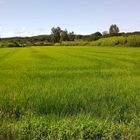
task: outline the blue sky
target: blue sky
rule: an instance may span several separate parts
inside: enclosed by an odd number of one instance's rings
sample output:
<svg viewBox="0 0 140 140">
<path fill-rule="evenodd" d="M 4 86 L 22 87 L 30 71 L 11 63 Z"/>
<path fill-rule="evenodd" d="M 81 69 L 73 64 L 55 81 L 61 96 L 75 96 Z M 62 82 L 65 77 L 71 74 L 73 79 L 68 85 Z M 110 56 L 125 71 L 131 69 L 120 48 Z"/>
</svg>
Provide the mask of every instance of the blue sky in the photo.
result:
<svg viewBox="0 0 140 140">
<path fill-rule="evenodd" d="M 52 26 L 59 26 L 63 28 L 67 28 L 69 31 L 73 31 L 80 34 L 89 34 L 98 31 L 102 32 L 108 29 L 111 24 L 117 24 L 121 31 L 129 32 L 132 31 L 140 31 L 140 0 L 0 0 L 0 37 L 23 36 L 29 36 L 41 34 L 50 34 Z"/>
</svg>

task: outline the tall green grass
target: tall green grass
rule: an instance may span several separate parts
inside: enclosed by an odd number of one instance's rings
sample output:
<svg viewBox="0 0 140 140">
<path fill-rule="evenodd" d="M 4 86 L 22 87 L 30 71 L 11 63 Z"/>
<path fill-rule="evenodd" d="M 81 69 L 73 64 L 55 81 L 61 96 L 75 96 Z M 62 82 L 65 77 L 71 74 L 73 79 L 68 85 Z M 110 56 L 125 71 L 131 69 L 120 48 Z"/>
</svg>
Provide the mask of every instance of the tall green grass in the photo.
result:
<svg viewBox="0 0 140 140">
<path fill-rule="evenodd" d="M 84 41 L 79 41 L 67 42 L 63 42 L 55 44 L 57 46 L 120 46 L 124 47 L 122 46 L 136 47 L 140 47 L 140 36 L 138 35 L 131 35 L 129 36 L 119 36 L 104 38 L 98 39 L 100 40 L 90 42 Z"/>
<path fill-rule="evenodd" d="M 93 42 L 90 43 L 91 46 L 127 46 L 136 47 L 140 47 L 140 36 L 138 35 L 132 35 L 130 36 L 124 36 L 114 37 L 104 38 L 97 41 Z"/>
<path fill-rule="evenodd" d="M 140 129 L 139 125 L 140 119 L 140 84 L 140 52 L 139 48 L 132 48 L 94 47 L 32 47 L 28 48 L 6 48 L 0 49 L 0 128 L 0 134 L 2 138 L 8 139 L 8 137 L 15 137 L 18 139 L 38 139 L 36 140 L 45 139 L 123 139 L 139 139 Z"/>
</svg>

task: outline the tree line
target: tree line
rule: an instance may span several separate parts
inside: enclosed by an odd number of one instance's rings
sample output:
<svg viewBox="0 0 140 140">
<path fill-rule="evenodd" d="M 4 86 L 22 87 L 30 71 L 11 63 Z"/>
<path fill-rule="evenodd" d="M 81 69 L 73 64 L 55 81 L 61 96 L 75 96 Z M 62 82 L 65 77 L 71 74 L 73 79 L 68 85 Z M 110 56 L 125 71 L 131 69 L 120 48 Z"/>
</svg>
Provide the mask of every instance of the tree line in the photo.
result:
<svg viewBox="0 0 140 140">
<path fill-rule="evenodd" d="M 59 27 L 55 27 L 57 28 L 53 27 L 51 30 L 51 34 L 52 40 L 54 43 L 65 41 L 72 41 L 81 39 L 89 41 L 94 41 L 99 39 L 103 36 L 110 35 L 110 36 L 114 36 L 118 35 L 120 30 L 119 31 L 119 27 L 115 24 L 114 24 L 112 25 L 111 25 L 109 29 L 109 33 L 106 31 L 105 30 L 102 34 L 99 32 L 97 32 L 93 34 L 89 35 L 75 35 L 74 32 L 70 32 L 70 33 L 66 30 L 68 29 L 63 30 Z"/>
<path fill-rule="evenodd" d="M 30 37 L 22 37 L 4 38 L 0 39 L 0 47 L 11 47 L 18 46 L 16 47 L 31 46 L 46 46 L 53 45 L 57 43 L 67 42 L 84 41 L 93 42 L 91 41 L 96 41 L 102 38 L 106 38 L 114 36 L 123 36 L 136 35 L 134 34 L 140 35 L 140 32 L 128 33 L 120 33 L 120 31 L 119 27 L 115 24 L 114 24 L 112 25 L 111 25 L 108 31 L 100 32 L 96 32 L 92 34 L 88 35 L 84 35 L 76 34 L 72 31 L 73 32 L 70 32 L 66 29 L 64 29 L 64 30 L 59 27 L 53 27 L 51 30 L 51 34 L 49 35 L 42 35 Z"/>
</svg>

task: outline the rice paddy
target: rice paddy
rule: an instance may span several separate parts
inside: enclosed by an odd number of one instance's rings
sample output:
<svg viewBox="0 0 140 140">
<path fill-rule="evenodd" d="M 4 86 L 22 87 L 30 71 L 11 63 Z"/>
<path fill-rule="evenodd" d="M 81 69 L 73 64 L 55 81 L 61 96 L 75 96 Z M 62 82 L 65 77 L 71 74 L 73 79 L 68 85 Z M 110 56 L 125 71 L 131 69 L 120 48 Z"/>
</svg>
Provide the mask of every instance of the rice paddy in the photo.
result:
<svg viewBox="0 0 140 140">
<path fill-rule="evenodd" d="M 62 139 L 96 139 L 94 140 L 103 139 L 109 140 L 116 139 L 140 139 L 140 48 L 106 47 L 67 47 L 37 47 L 15 48 L 0 48 L 0 128 L 0 139 L 24 139 L 28 140 L 35 139 L 33 140 Z"/>
</svg>

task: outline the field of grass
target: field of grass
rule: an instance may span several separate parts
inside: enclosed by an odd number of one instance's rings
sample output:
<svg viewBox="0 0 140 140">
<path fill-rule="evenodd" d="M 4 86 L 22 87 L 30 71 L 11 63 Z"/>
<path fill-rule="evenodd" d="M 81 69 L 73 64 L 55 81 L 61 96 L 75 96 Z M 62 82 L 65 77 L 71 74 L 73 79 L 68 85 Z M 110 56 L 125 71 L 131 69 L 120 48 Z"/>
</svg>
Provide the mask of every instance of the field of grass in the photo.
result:
<svg viewBox="0 0 140 140">
<path fill-rule="evenodd" d="M 121 140 L 136 140 L 140 139 L 140 48 L 104 47 L 27 47 L 25 48 L 0 48 L 0 140 L 16 139 L 27 140 L 58 140 L 56 139 L 67 140 L 71 139 L 76 140 L 84 139 L 87 140 Z"/>
</svg>

